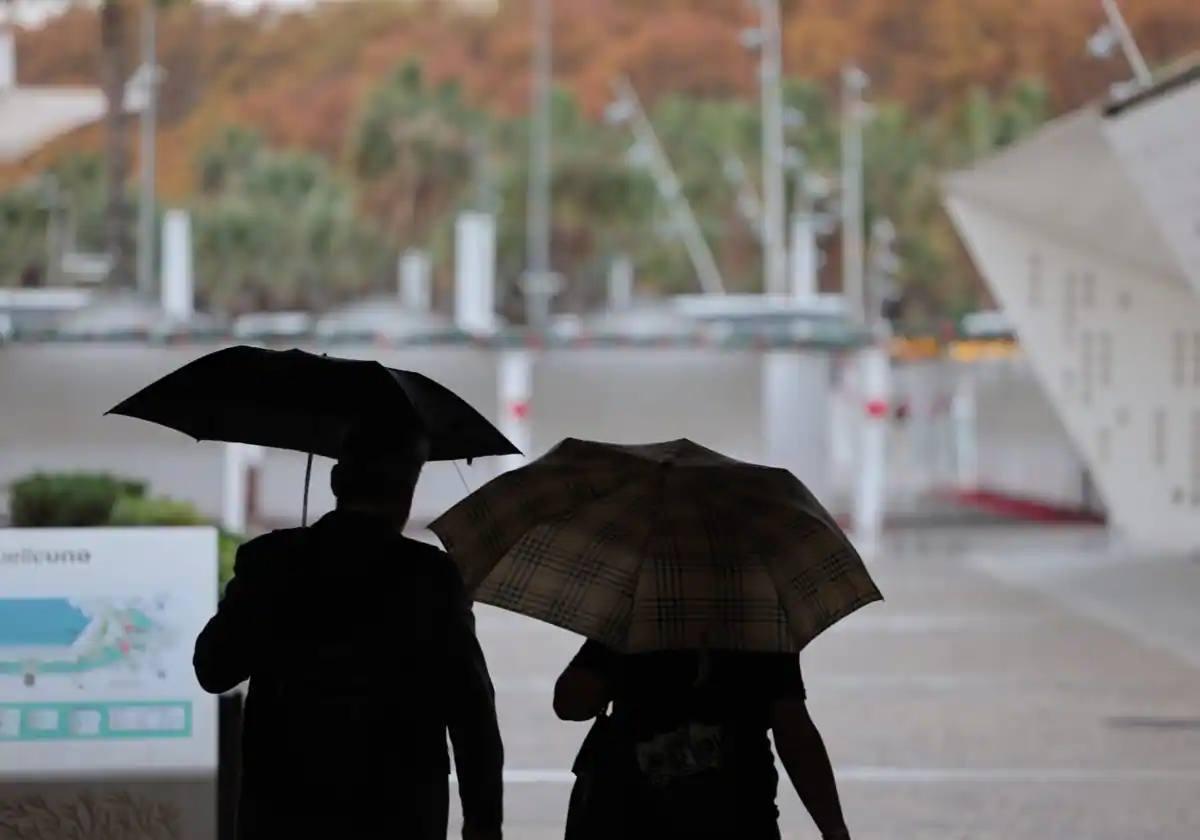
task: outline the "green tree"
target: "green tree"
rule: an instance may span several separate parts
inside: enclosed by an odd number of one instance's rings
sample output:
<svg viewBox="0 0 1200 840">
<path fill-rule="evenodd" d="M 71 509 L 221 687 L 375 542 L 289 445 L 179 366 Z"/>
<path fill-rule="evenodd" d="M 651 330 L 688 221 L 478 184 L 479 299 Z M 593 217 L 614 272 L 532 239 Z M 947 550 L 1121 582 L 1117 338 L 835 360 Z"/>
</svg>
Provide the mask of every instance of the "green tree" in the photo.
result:
<svg viewBox="0 0 1200 840">
<path fill-rule="evenodd" d="M 484 115 L 466 105 L 456 83 L 428 86 L 420 65 L 411 61 L 400 67 L 368 96 L 355 130 L 351 150 L 351 170 L 366 187 L 366 202 L 389 232 L 403 245 L 424 244 L 439 219 L 460 204 L 468 187 L 474 186 L 477 193 L 483 189 L 488 143 L 488 121 Z"/>
<path fill-rule="evenodd" d="M 216 309 L 234 312 L 260 308 L 296 308 L 320 310 L 336 300 L 361 293 L 382 279 L 391 253 L 381 235 L 356 212 L 353 188 L 337 177 L 323 158 L 301 152 L 268 150 L 254 134 L 232 127 L 201 152 L 197 163 L 206 197 L 196 206 L 196 249 L 200 291 Z"/>
</svg>

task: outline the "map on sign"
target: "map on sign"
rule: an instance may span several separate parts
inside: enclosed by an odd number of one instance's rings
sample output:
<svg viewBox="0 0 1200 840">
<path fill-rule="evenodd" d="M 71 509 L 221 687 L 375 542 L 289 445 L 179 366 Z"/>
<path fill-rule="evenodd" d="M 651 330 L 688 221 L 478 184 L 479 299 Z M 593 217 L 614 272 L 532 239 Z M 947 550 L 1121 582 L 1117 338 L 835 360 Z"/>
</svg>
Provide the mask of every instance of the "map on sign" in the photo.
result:
<svg viewBox="0 0 1200 840">
<path fill-rule="evenodd" d="M 0 529 L 0 778 L 13 767 L 44 777 L 111 774 L 126 771 L 207 771 L 215 766 L 215 702 L 196 683 L 191 660 L 195 637 L 216 607 L 216 535 L 211 528 Z"/>
<path fill-rule="evenodd" d="M 58 675 L 69 676 L 78 683 L 107 676 L 141 674 L 166 678 L 164 653 L 170 648 L 173 635 L 169 625 L 166 596 L 146 598 L 78 600 L 71 598 L 0 598 L 0 676 L 19 676 L 26 685 L 34 686 L 38 679 Z"/>
</svg>

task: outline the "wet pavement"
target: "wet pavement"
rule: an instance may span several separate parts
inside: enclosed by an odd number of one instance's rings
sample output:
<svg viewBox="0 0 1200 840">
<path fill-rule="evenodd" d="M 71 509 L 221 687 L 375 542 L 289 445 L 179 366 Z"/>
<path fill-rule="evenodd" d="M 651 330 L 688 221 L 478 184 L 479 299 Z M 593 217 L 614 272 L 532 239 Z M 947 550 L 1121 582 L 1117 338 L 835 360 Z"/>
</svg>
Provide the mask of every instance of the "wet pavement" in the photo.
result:
<svg viewBox="0 0 1200 840">
<path fill-rule="evenodd" d="M 866 608 L 817 640 L 802 657 L 813 712 L 837 767 L 850 828 L 858 840 L 1093 838 L 1097 840 L 1192 840 L 1200 836 L 1200 563 L 1194 558 L 1137 555 L 1095 528 L 975 528 L 906 530 L 893 533 L 871 565 L 888 601 Z M 507 750 L 507 836 L 519 840 L 559 838 L 571 779 L 568 768 L 586 727 L 556 721 L 549 708 L 553 681 L 580 642 L 570 634 L 490 608 L 478 608 L 479 628 L 495 678 Z M 784 837 L 793 840 L 819 837 L 786 780 L 779 793 Z"/>
</svg>

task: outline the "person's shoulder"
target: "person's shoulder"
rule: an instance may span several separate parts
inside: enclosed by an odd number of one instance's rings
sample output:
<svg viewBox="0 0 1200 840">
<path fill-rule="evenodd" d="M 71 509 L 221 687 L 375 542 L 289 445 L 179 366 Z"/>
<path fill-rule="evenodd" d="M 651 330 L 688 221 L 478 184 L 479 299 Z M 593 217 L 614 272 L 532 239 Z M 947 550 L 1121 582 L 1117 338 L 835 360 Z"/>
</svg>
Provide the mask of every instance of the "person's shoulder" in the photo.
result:
<svg viewBox="0 0 1200 840">
<path fill-rule="evenodd" d="M 234 571 L 236 575 L 258 574 L 263 573 L 277 562 L 283 562 L 293 558 L 301 548 L 306 536 L 306 528 L 293 528 L 272 531 L 254 538 L 243 544 L 238 548 Z"/>
<path fill-rule="evenodd" d="M 403 536 L 405 559 L 405 566 L 424 575 L 437 587 L 457 591 L 462 590 L 464 585 L 460 571 L 449 554 L 437 546 Z"/>
<path fill-rule="evenodd" d="M 451 563 L 449 555 L 442 549 L 432 544 L 406 536 L 400 536 L 400 542 L 406 554 L 418 562 L 443 563 Z"/>
<path fill-rule="evenodd" d="M 400 538 L 400 545 L 408 563 L 435 571 L 443 571 L 447 568 L 454 568 L 453 562 L 448 554 L 440 548 L 431 544 L 405 536 Z"/>
</svg>

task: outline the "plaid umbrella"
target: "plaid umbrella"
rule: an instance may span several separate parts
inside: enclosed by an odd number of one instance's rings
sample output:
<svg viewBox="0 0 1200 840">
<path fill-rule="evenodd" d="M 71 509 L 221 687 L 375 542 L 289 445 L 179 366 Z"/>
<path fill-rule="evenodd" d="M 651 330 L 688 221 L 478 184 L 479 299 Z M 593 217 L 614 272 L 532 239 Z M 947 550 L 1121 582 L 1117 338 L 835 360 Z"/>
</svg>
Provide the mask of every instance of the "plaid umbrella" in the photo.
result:
<svg viewBox="0 0 1200 840">
<path fill-rule="evenodd" d="M 706 648 L 755 651 L 798 651 L 823 630 L 855 610 L 882 597 L 853 546 L 827 512 L 800 481 L 785 470 L 739 462 L 685 439 L 650 445 L 621 445 L 566 439 L 541 459 L 496 478 L 449 510 L 430 526 L 456 561 L 475 600 L 512 610 L 568 629 L 625 652 Z"/>
</svg>

